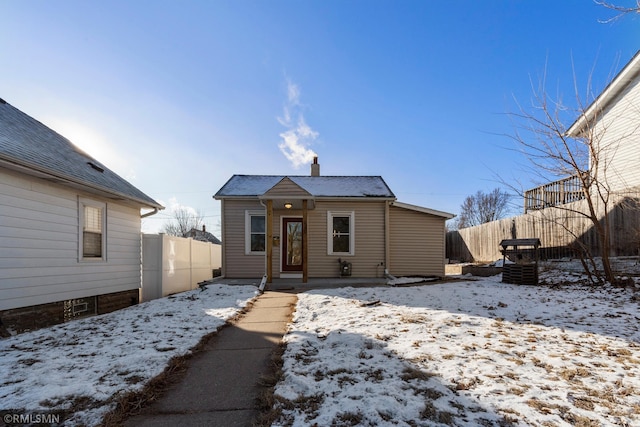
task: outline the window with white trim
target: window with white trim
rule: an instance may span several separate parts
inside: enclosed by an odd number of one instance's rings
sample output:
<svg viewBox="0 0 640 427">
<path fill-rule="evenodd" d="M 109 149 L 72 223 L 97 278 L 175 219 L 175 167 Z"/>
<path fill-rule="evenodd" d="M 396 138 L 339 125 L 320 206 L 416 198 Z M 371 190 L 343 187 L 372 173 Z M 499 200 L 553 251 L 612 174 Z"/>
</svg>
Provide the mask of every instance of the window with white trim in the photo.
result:
<svg viewBox="0 0 640 427">
<path fill-rule="evenodd" d="M 327 212 L 328 242 L 328 255 L 354 255 L 355 250 L 354 219 L 354 212 L 332 212 Z"/>
<path fill-rule="evenodd" d="M 106 204 L 92 200 L 86 199 L 79 199 L 79 260 L 106 260 L 106 239 L 105 235 L 106 225 Z"/>
<path fill-rule="evenodd" d="M 245 211 L 245 254 L 250 255 L 250 254 L 263 255 L 265 254 L 266 237 L 266 226 L 265 213 L 262 211 Z"/>
</svg>

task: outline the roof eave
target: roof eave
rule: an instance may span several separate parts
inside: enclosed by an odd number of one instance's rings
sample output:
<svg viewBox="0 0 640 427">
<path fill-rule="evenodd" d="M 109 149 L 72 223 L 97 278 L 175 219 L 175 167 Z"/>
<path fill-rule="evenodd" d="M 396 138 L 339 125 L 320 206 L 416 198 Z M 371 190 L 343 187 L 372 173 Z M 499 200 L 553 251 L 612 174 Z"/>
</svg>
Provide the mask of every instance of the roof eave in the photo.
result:
<svg viewBox="0 0 640 427">
<path fill-rule="evenodd" d="M 340 201 L 393 201 L 397 198 L 389 196 L 310 196 L 306 197 L 302 196 L 296 196 L 292 197 L 286 196 L 278 196 L 277 199 L 306 200 Z M 212 197 L 217 200 L 229 199 L 242 200 L 263 200 L 271 199 L 275 198 L 261 195 L 221 195 L 217 194 Z"/>
<path fill-rule="evenodd" d="M 0 165 L 12 170 L 18 171 L 26 174 L 52 182 L 78 189 L 80 189 L 115 200 L 133 202 L 140 207 L 162 210 L 164 206 L 154 203 L 117 192 L 97 185 L 55 172 L 55 171 L 25 162 L 21 162 L 7 157 L 0 158 Z"/>
<path fill-rule="evenodd" d="M 453 214 L 424 207 L 405 203 L 396 201 L 391 204 L 394 206 L 405 209 L 428 214 L 445 218 L 446 219 L 451 219 L 456 216 Z"/>
</svg>

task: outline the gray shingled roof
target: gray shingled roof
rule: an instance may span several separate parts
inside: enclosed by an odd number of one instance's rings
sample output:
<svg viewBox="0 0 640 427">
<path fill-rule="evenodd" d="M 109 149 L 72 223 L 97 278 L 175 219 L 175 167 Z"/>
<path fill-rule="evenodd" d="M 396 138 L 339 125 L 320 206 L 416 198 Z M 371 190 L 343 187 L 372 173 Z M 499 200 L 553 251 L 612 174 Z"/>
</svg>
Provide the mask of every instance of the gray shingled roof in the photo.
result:
<svg viewBox="0 0 640 427">
<path fill-rule="evenodd" d="M 40 172 L 74 184 L 79 184 L 94 190 L 111 194 L 117 198 L 127 200 L 143 207 L 163 208 L 158 203 L 92 157 L 73 145 L 70 141 L 38 121 L 0 99 L 0 161 L 5 161 L 11 164 L 24 167 L 35 172 Z"/>
<path fill-rule="evenodd" d="M 188 238 L 190 237 L 198 241 L 208 242 L 214 244 L 222 244 L 222 242 L 210 232 L 205 231 L 192 228 L 191 230 L 183 235 L 183 237 Z"/>
<path fill-rule="evenodd" d="M 396 198 L 381 176 L 286 176 L 314 197 L 363 197 Z M 215 198 L 238 197 L 256 197 L 262 195 L 282 180 L 285 176 L 245 175 L 233 175 L 221 189 L 215 194 Z"/>
</svg>

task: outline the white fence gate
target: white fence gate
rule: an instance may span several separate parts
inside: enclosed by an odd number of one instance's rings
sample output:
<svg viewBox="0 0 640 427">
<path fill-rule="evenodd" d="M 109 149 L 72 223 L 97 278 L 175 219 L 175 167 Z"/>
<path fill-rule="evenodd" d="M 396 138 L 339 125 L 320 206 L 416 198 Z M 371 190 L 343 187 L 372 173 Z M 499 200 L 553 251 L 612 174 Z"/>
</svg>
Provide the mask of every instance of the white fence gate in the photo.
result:
<svg viewBox="0 0 640 427">
<path fill-rule="evenodd" d="M 142 296 L 141 301 L 146 301 L 197 288 L 198 283 L 213 277 L 213 270 L 221 267 L 221 245 L 198 241 L 188 238 L 183 238 L 160 234 L 143 234 L 142 239 L 143 254 L 142 261 L 143 265 Z"/>
</svg>

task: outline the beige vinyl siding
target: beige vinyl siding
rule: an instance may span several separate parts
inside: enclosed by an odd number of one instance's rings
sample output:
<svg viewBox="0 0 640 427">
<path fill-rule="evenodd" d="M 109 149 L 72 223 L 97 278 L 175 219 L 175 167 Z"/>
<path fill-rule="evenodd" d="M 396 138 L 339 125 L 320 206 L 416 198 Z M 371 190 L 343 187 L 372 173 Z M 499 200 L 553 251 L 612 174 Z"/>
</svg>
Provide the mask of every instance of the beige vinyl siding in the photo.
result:
<svg viewBox="0 0 640 427">
<path fill-rule="evenodd" d="M 122 206 L 110 201 L 11 171 L 0 169 L 0 310 L 22 307 L 70 299 L 123 291 L 139 288 L 141 283 L 140 262 L 140 214 L 138 209 Z M 107 222 L 106 227 L 106 262 L 78 262 L 79 243 L 78 202 L 79 197 L 106 203 Z"/>
<path fill-rule="evenodd" d="M 308 211 L 307 225 L 308 273 L 310 278 L 338 277 L 340 273 L 338 259 L 352 263 L 352 277 L 382 277 L 384 273 L 385 253 L 385 201 L 329 201 L 315 200 L 315 208 Z M 444 276 L 444 218 L 437 216 L 392 206 L 389 211 L 390 219 L 391 273 L 398 275 L 425 275 Z M 265 274 L 264 255 L 245 255 L 245 211 L 264 210 L 258 201 L 225 199 L 222 204 L 224 223 L 223 247 L 225 276 L 231 278 L 257 278 Z M 328 212 L 354 212 L 354 255 L 328 255 L 327 244 L 328 235 L 327 218 Z M 273 235 L 281 237 L 281 245 L 273 248 L 272 268 L 274 277 L 279 277 L 281 273 L 282 229 L 282 217 L 302 217 L 302 210 L 277 210 L 273 212 Z"/>
<path fill-rule="evenodd" d="M 640 108 L 640 77 L 637 78 L 620 94 L 612 101 L 611 105 L 601 116 L 596 128 L 597 134 L 601 135 L 601 146 L 606 148 L 605 154 L 607 162 L 600 161 L 602 167 L 606 165 L 606 180 L 614 193 L 620 193 L 632 187 L 640 186 L 640 132 L 640 126 L 638 122 L 638 112 Z"/>
<path fill-rule="evenodd" d="M 352 263 L 352 277 L 381 277 L 384 273 L 384 268 L 385 252 L 384 230 L 385 222 L 385 201 L 316 201 L 316 208 L 309 211 L 308 226 L 308 271 L 309 277 L 315 278 L 328 277 L 338 277 L 340 273 L 338 259 Z M 329 212 L 354 212 L 355 231 L 354 229 L 355 248 L 354 255 L 328 255 L 328 235 L 327 214 Z"/>
<path fill-rule="evenodd" d="M 253 200 L 238 200 L 224 199 L 222 205 L 222 214 L 223 234 L 222 238 L 223 246 L 223 273 L 225 277 L 232 278 L 253 278 L 262 277 L 265 273 L 265 255 L 245 255 L 245 214 L 246 210 L 253 211 L 266 211 L 257 199 Z"/>
<path fill-rule="evenodd" d="M 310 195 L 299 186 L 288 178 L 284 178 L 280 182 L 263 195 L 263 198 L 270 198 L 274 199 L 292 197 L 308 196 Z"/>
<path fill-rule="evenodd" d="M 315 200 L 315 209 L 308 210 L 308 273 L 311 278 L 339 277 L 338 258 L 352 263 L 352 277 L 382 277 L 384 273 L 385 249 L 384 232 L 385 201 L 321 201 Z M 231 278 L 260 278 L 265 272 L 265 255 L 245 255 L 245 211 L 265 210 L 257 200 L 241 200 L 225 199 L 222 204 L 223 218 L 223 260 L 224 276 Z M 354 212 L 355 231 L 354 229 L 355 248 L 354 255 L 328 255 L 327 246 L 328 231 L 327 224 L 327 215 L 328 211 L 337 212 Z M 273 236 L 280 236 L 280 246 L 273 247 L 272 268 L 274 278 L 280 277 L 281 272 L 282 230 L 282 217 L 302 217 L 302 211 L 294 209 L 290 210 L 275 209 L 273 213 Z"/>
<path fill-rule="evenodd" d="M 391 205 L 389 210 L 390 222 L 390 260 L 389 271 L 392 275 L 399 276 L 421 275 L 430 276 L 444 276 L 445 239 L 444 218 Z"/>
<path fill-rule="evenodd" d="M 282 232 L 282 217 L 292 218 L 298 218 L 302 221 L 303 214 L 301 210 L 289 209 L 291 210 L 274 210 L 272 219 L 273 233 L 273 237 L 278 236 L 280 239 L 280 245 L 272 247 L 272 267 L 273 277 L 279 277 L 282 272 L 281 263 L 283 246 L 282 241 L 287 237 Z"/>
</svg>

